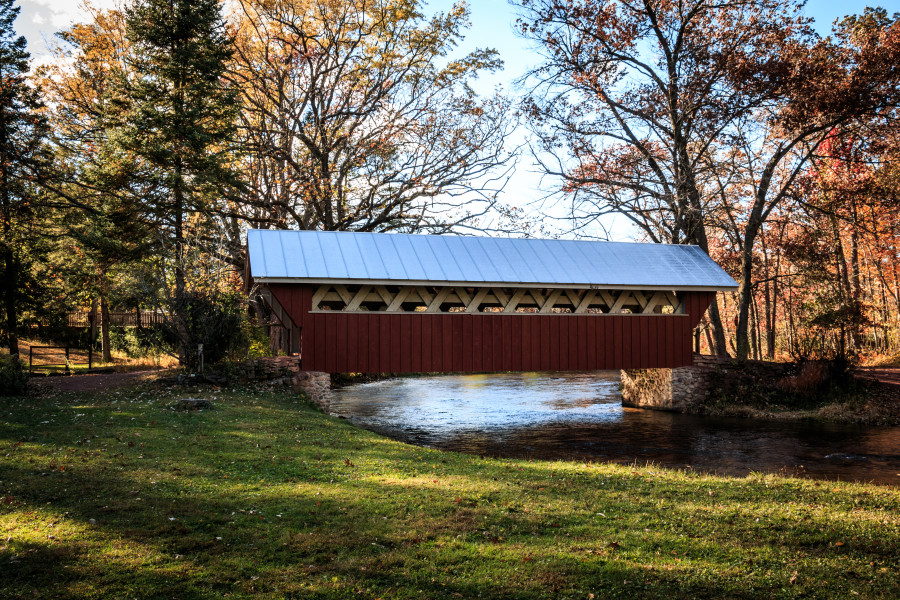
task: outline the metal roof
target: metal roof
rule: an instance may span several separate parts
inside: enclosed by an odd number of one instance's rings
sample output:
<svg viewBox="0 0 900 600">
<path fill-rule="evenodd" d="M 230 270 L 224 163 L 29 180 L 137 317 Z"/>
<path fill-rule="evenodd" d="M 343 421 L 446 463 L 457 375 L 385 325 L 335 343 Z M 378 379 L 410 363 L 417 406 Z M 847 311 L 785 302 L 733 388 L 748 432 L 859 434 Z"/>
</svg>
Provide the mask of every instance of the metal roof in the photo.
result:
<svg viewBox="0 0 900 600">
<path fill-rule="evenodd" d="M 468 284 L 472 286 L 499 285 L 510 287 L 580 287 L 682 290 L 733 290 L 737 283 L 697 246 L 587 241 L 346 232 L 267 230 L 250 230 L 247 238 L 252 277 L 259 282 L 338 283 Z"/>
</svg>

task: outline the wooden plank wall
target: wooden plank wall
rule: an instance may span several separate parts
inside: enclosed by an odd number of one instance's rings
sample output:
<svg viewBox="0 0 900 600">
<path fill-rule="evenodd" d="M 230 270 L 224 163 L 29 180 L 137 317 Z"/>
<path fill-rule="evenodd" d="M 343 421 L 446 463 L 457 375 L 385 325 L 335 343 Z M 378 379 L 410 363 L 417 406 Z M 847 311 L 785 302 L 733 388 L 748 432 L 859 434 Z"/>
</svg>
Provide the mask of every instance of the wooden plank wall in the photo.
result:
<svg viewBox="0 0 900 600">
<path fill-rule="evenodd" d="M 714 292 L 684 293 L 686 315 L 605 315 L 465 314 L 309 312 L 312 301 L 312 287 L 299 285 L 271 284 L 270 289 L 301 330 L 301 353 L 303 369 L 327 372 L 394 373 L 436 372 L 566 371 L 641 368 L 666 368 L 690 365 L 692 361 L 692 331 L 715 296 Z"/>
</svg>

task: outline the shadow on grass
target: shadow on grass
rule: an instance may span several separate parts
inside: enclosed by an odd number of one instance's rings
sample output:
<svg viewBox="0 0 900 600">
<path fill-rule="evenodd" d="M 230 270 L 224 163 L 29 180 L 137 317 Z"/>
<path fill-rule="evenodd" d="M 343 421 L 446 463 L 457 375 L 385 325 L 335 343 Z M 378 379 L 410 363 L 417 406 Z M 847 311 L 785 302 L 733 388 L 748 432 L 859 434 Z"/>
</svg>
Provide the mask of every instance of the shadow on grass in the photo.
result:
<svg viewBox="0 0 900 600">
<path fill-rule="evenodd" d="M 810 482 L 764 477 L 739 480 L 689 475 L 660 469 L 584 464 L 490 460 L 405 446 L 323 416 L 284 394 L 208 391 L 217 409 L 200 413 L 177 413 L 166 408 L 177 394 L 146 389 L 117 396 L 76 396 L 19 405 L 13 400 L 0 401 L 0 533 L 0 595 L 11 597 L 276 597 L 525 598 L 562 597 L 694 598 L 795 596 L 828 597 L 853 590 L 871 597 L 891 597 L 897 589 L 899 495 L 892 489 L 842 485 L 838 491 Z"/>
</svg>

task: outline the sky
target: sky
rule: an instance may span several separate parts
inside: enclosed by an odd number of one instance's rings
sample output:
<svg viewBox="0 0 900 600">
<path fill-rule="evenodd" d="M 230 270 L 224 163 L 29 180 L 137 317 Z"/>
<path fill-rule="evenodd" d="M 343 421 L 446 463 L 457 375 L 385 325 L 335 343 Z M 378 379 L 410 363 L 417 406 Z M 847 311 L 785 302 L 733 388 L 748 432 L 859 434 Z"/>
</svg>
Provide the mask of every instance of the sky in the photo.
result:
<svg viewBox="0 0 900 600">
<path fill-rule="evenodd" d="M 513 82 L 538 63 L 540 58 L 527 41 L 515 35 L 516 8 L 504 0 L 468 0 L 471 11 L 471 27 L 458 50 L 460 56 L 478 47 L 489 47 L 497 49 L 505 63 L 505 69 L 500 73 L 481 78 L 473 87 L 481 93 L 489 93 L 498 85 L 515 92 Z M 53 42 L 55 32 L 86 19 L 82 0 L 20 0 L 21 12 L 16 23 L 17 32 L 28 40 L 28 49 L 36 61 L 47 60 L 48 44 Z M 866 6 L 882 6 L 890 14 L 900 12 L 900 0 L 863 1 L 853 0 L 808 0 L 805 10 L 806 14 L 815 20 L 815 27 L 820 35 L 828 35 L 833 21 L 846 15 L 862 13 Z M 537 174 L 527 153 L 519 161 L 514 175 L 504 191 L 503 201 L 510 205 L 526 209 L 544 196 L 541 177 Z M 439 11 L 447 11 L 456 0 L 426 0 L 423 11 L 427 16 Z M 610 222 L 613 238 L 619 240 L 628 239 L 632 233 L 620 222 Z M 120 0 L 92 0 L 92 6 L 107 8 L 120 3 Z M 527 139 L 527 132 L 523 129 L 518 132 L 517 141 L 521 143 Z M 544 188 L 553 183 L 545 180 Z"/>
</svg>

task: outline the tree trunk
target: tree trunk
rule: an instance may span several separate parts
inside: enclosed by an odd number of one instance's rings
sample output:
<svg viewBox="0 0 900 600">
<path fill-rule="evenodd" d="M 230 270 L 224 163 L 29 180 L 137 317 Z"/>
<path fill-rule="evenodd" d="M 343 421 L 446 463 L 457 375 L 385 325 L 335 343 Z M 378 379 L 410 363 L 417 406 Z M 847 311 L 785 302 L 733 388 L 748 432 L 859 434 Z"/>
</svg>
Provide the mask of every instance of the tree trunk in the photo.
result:
<svg viewBox="0 0 900 600">
<path fill-rule="evenodd" d="M 174 212 L 175 280 L 174 311 L 172 311 L 178 336 L 178 356 L 180 365 L 184 366 L 187 361 L 187 347 L 189 343 L 185 297 L 186 286 L 185 282 L 184 249 L 184 224 L 185 200 L 184 196 L 181 161 L 177 158 L 175 166 L 175 183 L 173 192 L 174 200 Z"/>
<path fill-rule="evenodd" d="M 774 359 L 776 343 L 777 328 L 776 324 L 779 304 L 780 280 L 780 272 L 784 234 L 785 230 L 785 226 L 783 223 L 780 234 L 775 264 L 774 275 L 772 282 L 772 325 L 769 334 L 770 336 L 767 343 L 772 350 L 772 355 L 768 358 Z M 782 296 L 782 305 L 784 304 Z"/>
<path fill-rule="evenodd" d="M 18 270 L 18 264 L 11 248 L 4 246 L 4 265 L 5 275 L 3 278 L 3 290 L 4 306 L 7 328 L 7 346 L 11 355 L 16 357 L 19 353 L 19 349 L 17 331 L 17 306 L 16 298 L 17 294 Z"/>
<path fill-rule="evenodd" d="M 752 254 L 755 241 L 759 231 L 760 223 L 754 223 L 752 217 L 746 228 L 741 254 L 741 268 L 738 295 L 738 308 L 736 334 L 736 358 L 740 361 L 746 360 L 750 353 L 749 320 L 750 306 L 753 294 L 752 283 Z"/>
<path fill-rule="evenodd" d="M 713 355 L 728 357 L 725 334 L 720 313 L 719 312 L 717 299 L 714 299 L 708 309 L 708 317 L 712 330 L 712 340 L 711 351 Z M 709 249 L 708 238 L 702 222 L 695 225 L 692 234 L 693 239 L 702 250 L 708 255 Z"/>
<path fill-rule="evenodd" d="M 101 273 L 100 299 L 101 321 L 101 339 L 102 361 L 105 363 L 111 363 L 112 361 L 110 342 L 110 322 L 108 302 L 108 281 L 105 273 Z"/>
<path fill-rule="evenodd" d="M 751 304 L 751 330 L 753 347 L 753 358 L 758 360 L 762 357 L 761 348 L 759 314 L 757 303 L 755 298 Z"/>
<path fill-rule="evenodd" d="M 91 306 L 90 313 L 92 316 L 90 320 L 90 333 L 89 344 L 93 347 L 96 341 L 97 337 L 97 325 L 98 327 L 97 316 L 98 316 L 97 309 L 98 302 L 96 297 L 94 297 L 91 302 Z"/>
<path fill-rule="evenodd" d="M 859 257 L 859 235 L 857 223 L 858 215 L 855 201 L 851 201 L 850 205 L 851 209 L 850 250 L 850 270 L 849 281 L 853 313 L 853 319 L 850 324 L 850 329 L 855 351 L 859 353 L 862 349 L 862 335 L 859 317 L 861 300 L 861 285 Z"/>
<path fill-rule="evenodd" d="M 762 244 L 764 271 L 764 313 L 766 336 L 766 358 L 770 360 L 774 358 L 774 319 L 772 303 L 772 299 L 770 295 L 770 267 L 767 247 L 765 243 L 765 236 L 761 238 Z"/>
<path fill-rule="evenodd" d="M 852 305 L 852 291 L 843 244 L 840 233 L 839 225 L 836 216 L 832 214 L 830 217 L 833 238 L 833 250 L 835 265 L 838 272 L 838 286 L 840 292 L 843 316 L 847 316 Z M 848 331 L 853 326 L 845 319 L 841 322 L 840 329 L 840 345 L 839 350 L 841 355 L 845 355 L 847 348 L 846 339 Z"/>
<path fill-rule="evenodd" d="M 788 297 L 786 305 L 787 306 L 789 330 L 789 337 L 788 342 L 789 354 L 793 356 L 795 354 L 796 344 L 796 333 L 793 306 L 793 280 L 789 278 L 788 289 Z"/>
<path fill-rule="evenodd" d="M 722 299 L 722 311 L 727 317 L 728 311 L 728 299 L 729 297 L 727 293 L 723 293 L 721 297 Z M 735 348 L 732 335 L 727 332 L 724 327 L 726 321 L 723 321 L 723 335 L 725 335 L 726 339 L 732 341 L 732 350 Z"/>
</svg>

